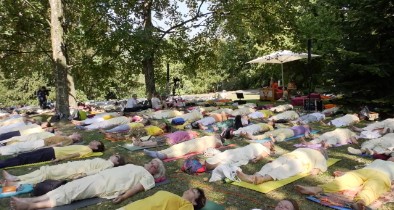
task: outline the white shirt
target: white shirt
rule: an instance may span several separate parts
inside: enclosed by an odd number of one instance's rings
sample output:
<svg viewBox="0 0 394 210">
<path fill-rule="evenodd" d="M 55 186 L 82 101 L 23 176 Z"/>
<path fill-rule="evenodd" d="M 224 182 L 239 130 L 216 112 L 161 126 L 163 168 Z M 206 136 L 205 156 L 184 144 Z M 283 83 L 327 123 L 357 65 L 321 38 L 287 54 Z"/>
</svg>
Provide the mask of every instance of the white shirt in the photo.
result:
<svg viewBox="0 0 394 210">
<path fill-rule="evenodd" d="M 156 98 L 158 97 L 153 97 L 151 100 L 153 110 L 154 109 L 161 109 L 162 107 L 160 99 Z"/>
<path fill-rule="evenodd" d="M 130 98 L 130 100 L 129 98 L 125 107 L 126 108 L 131 108 L 136 107 L 138 103 L 136 99 L 132 98 Z"/>
</svg>

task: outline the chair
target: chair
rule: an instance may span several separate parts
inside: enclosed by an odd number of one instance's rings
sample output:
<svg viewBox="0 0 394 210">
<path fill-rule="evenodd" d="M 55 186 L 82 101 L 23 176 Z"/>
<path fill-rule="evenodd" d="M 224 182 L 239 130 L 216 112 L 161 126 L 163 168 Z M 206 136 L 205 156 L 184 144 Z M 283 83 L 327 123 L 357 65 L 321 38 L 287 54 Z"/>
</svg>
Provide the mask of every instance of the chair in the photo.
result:
<svg viewBox="0 0 394 210">
<path fill-rule="evenodd" d="M 245 98 L 244 97 L 243 93 L 236 93 L 237 99 L 239 99 L 234 102 L 237 102 L 239 104 L 246 104 L 246 102 L 247 101 L 241 100 Z"/>
</svg>

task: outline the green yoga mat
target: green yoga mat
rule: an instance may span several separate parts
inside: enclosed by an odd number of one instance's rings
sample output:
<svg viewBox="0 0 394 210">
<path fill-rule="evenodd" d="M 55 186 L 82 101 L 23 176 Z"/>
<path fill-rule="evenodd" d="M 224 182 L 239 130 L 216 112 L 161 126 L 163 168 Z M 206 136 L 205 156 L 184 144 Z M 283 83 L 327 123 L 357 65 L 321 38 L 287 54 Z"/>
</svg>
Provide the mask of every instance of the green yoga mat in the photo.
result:
<svg viewBox="0 0 394 210">
<path fill-rule="evenodd" d="M 300 175 L 293 176 L 282 180 L 272 181 L 267 182 L 257 185 L 252 184 L 241 181 L 242 182 L 231 182 L 231 184 L 242 187 L 246 188 L 263 193 L 267 193 L 272 191 L 283 186 L 293 182 L 304 177 L 308 176 L 310 174 L 298 174 Z M 341 159 L 329 158 L 327 161 L 328 168 L 334 164 L 339 161 Z"/>
<path fill-rule="evenodd" d="M 206 202 L 206 205 L 200 210 L 223 210 L 225 209 L 223 205 L 222 207 L 221 205 L 216 203 L 212 201 L 207 200 L 209 201 Z"/>
</svg>

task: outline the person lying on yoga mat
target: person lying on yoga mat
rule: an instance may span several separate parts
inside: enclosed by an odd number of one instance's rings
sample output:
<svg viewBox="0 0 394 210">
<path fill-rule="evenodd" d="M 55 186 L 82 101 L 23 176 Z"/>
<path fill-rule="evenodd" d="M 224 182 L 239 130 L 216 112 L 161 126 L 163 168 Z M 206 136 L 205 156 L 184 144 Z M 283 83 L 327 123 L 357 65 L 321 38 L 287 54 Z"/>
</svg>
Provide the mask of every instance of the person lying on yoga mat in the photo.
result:
<svg viewBox="0 0 394 210">
<path fill-rule="evenodd" d="M 164 159 L 169 158 L 180 157 L 193 152 L 199 153 L 203 152 L 208 148 L 216 148 L 222 146 L 223 144 L 219 135 L 214 135 L 212 136 L 206 136 L 198 138 L 197 138 L 187 141 L 174 145 L 166 149 L 158 151 L 152 151 L 145 149 L 144 148 L 144 153 L 149 156 L 155 158 Z"/>
<path fill-rule="evenodd" d="M 17 142 L 10 144 L 9 145 L 0 147 L 0 155 L 10 155 L 14 154 L 33 150 L 45 147 L 62 146 L 67 146 L 73 144 L 82 140 L 82 136 L 78 133 L 74 133 L 68 136 L 61 136 L 59 135 L 33 141 Z"/>
<path fill-rule="evenodd" d="M 174 118 L 169 119 L 169 120 L 171 123 L 173 119 L 178 118 L 182 118 L 186 123 L 186 121 L 193 122 L 199 120 L 203 118 L 203 116 L 198 110 L 194 110 L 189 113 L 178 116 Z"/>
<path fill-rule="evenodd" d="M 327 170 L 327 161 L 328 157 L 325 149 L 298 148 L 298 149 L 280 156 L 280 157 L 271 162 L 264 165 L 261 170 L 253 175 L 248 175 L 242 172 L 240 169 L 236 171 L 238 178 L 243 181 L 254 184 L 260 184 L 268 181 L 277 180 L 282 180 L 299 174 L 308 173 L 316 175 Z"/>
<path fill-rule="evenodd" d="M 147 125 L 149 125 L 152 123 L 148 120 L 143 120 L 139 122 L 131 122 L 126 124 L 122 124 L 107 130 L 101 129 L 99 130 L 103 133 L 113 133 L 126 132 L 133 129 L 143 127 Z"/>
<path fill-rule="evenodd" d="M 169 127 L 164 123 L 162 123 L 157 126 L 153 125 L 149 125 L 144 127 L 140 127 L 140 125 L 129 130 L 128 132 L 124 133 L 104 133 L 106 139 L 108 139 L 114 141 L 120 141 L 130 139 L 133 137 L 138 139 L 144 136 L 158 136 L 163 134 L 168 131 Z"/>
<path fill-rule="evenodd" d="M 350 154 L 354 154 L 358 155 L 363 154 L 373 155 L 377 158 L 382 159 L 386 159 L 392 156 L 394 156 L 394 133 L 389 133 L 379 138 L 369 140 L 362 143 L 360 149 L 356 149 L 352 147 L 348 147 L 348 151 Z M 381 158 L 379 158 L 380 156 L 381 154 Z"/>
<path fill-rule="evenodd" d="M 117 155 L 111 155 L 107 160 L 102 158 L 86 159 L 88 160 L 71 161 L 64 163 L 56 165 L 49 165 L 41 166 L 40 169 L 36 170 L 24 175 L 16 176 L 9 173 L 5 170 L 3 170 L 3 183 L 7 186 L 14 185 L 16 186 L 22 184 L 36 184 L 45 180 L 50 179 L 54 180 L 75 179 L 95 174 L 101 171 L 106 169 L 115 167 L 125 165 L 125 160 L 123 156 Z"/>
<path fill-rule="evenodd" d="M 387 133 L 394 132 L 394 118 L 388 118 L 388 119 L 381 121 L 372 123 L 367 126 L 363 128 L 358 128 L 354 126 L 350 126 L 350 130 L 351 129 L 356 132 L 360 132 L 360 138 L 372 139 L 381 137 L 383 135 Z"/>
<path fill-rule="evenodd" d="M 232 134 L 236 136 L 248 134 L 253 135 L 255 134 L 274 130 L 275 124 L 275 122 L 273 121 L 269 121 L 266 123 L 260 123 L 254 124 L 239 128 L 238 130 L 232 132 Z"/>
<path fill-rule="evenodd" d="M 184 191 L 182 197 L 167 191 L 159 191 L 152 195 L 148 197 L 131 203 L 123 207 L 118 209 L 119 210 L 154 209 L 167 210 L 172 210 L 176 209 L 181 210 L 195 210 L 202 209 L 206 203 L 206 199 L 205 194 L 203 190 L 199 188 L 191 188 L 185 191 Z"/>
<path fill-rule="evenodd" d="M 232 149 L 226 150 L 220 153 L 206 159 L 205 161 L 206 169 L 209 170 L 215 169 L 218 165 L 225 164 L 229 164 L 238 166 L 245 165 L 250 161 L 256 162 L 271 155 L 274 151 L 274 145 L 270 140 L 261 144 L 259 143 L 252 143 L 243 147 Z"/>
<path fill-rule="evenodd" d="M 347 114 L 343 116 L 338 118 L 334 119 L 327 123 L 327 125 L 335 126 L 336 127 L 340 127 L 347 126 L 360 122 L 360 118 L 359 118 L 358 114 Z"/>
<path fill-rule="evenodd" d="M 103 121 L 111 119 L 115 117 L 119 117 L 120 115 L 120 114 L 115 112 L 111 112 L 109 113 L 100 113 L 95 115 L 94 117 L 86 119 L 86 120 L 79 121 L 75 120 L 72 120 L 72 123 L 75 125 L 79 125 L 84 126 L 89 125 L 94 123 L 103 122 Z"/>
<path fill-rule="evenodd" d="M 249 118 L 254 119 L 266 119 L 274 115 L 274 113 L 270 110 L 259 110 L 254 112 L 253 112 L 247 115 Z"/>
<path fill-rule="evenodd" d="M 7 139 L 0 142 L 1 143 L 8 145 L 15 143 L 30 141 L 34 141 L 46 138 L 55 136 L 55 133 L 43 131 L 42 132 L 34 133 L 29 134 L 21 136 L 15 136 Z M 61 134 L 58 132 L 56 132 L 56 135 Z"/>
<path fill-rule="evenodd" d="M 143 166 L 139 166 L 131 164 L 108 169 L 99 172 L 99 173 L 81 178 L 67 183 L 39 197 L 25 198 L 19 198 L 15 197 L 11 198 L 10 204 L 12 208 L 20 210 L 27 209 L 51 208 L 56 206 L 67 205 L 74 201 L 95 197 L 106 198 L 114 198 L 113 203 L 119 203 L 132 196 L 140 192 L 149 190 L 155 186 L 155 179 L 165 176 L 165 167 L 161 160 L 157 159 L 154 159 Z"/>
<path fill-rule="evenodd" d="M 294 107 L 290 104 L 282 104 L 284 105 L 280 105 L 270 108 L 270 111 L 278 113 L 279 112 L 283 112 L 288 110 L 292 110 L 293 108 Z"/>
<path fill-rule="evenodd" d="M 377 199 L 383 194 L 391 190 L 391 186 L 393 182 L 394 178 L 394 157 L 386 161 L 380 160 L 374 160 L 372 163 L 361 169 L 354 170 L 347 172 L 340 176 L 335 178 L 334 181 L 322 185 L 316 186 L 308 186 L 296 185 L 296 190 L 302 194 L 315 195 L 321 193 L 333 193 L 342 191 L 347 190 L 355 190 L 361 187 L 354 199 L 354 202 L 351 207 L 357 210 L 362 209 L 366 209 L 365 207 L 369 205 Z"/>
<path fill-rule="evenodd" d="M 298 126 L 294 126 L 289 128 L 281 128 L 274 130 L 263 133 L 265 134 L 259 135 L 252 135 L 248 133 L 242 133 L 242 136 L 252 140 L 262 140 L 266 138 L 271 138 L 271 140 L 280 142 L 285 140 L 286 138 L 295 137 L 293 136 L 303 135 L 306 137 L 310 137 L 311 135 L 311 127 L 308 125 L 302 125 Z"/>
<path fill-rule="evenodd" d="M 77 126 L 76 128 L 83 130 L 93 130 L 109 128 L 110 127 L 119 125 L 126 124 L 130 123 L 132 120 L 131 118 L 123 116 L 119 117 L 115 117 L 101 122 L 97 122 L 86 126 Z"/>
<path fill-rule="evenodd" d="M 138 138 L 136 138 L 132 137 L 133 145 L 138 146 L 144 147 L 148 147 L 162 145 L 166 144 L 167 145 L 171 145 L 178 144 L 182 142 L 190 140 L 198 137 L 199 134 L 197 132 L 190 130 L 186 130 L 188 131 L 177 131 L 173 133 L 170 133 L 160 137 L 156 137 L 152 140 L 142 141 Z"/>
<path fill-rule="evenodd" d="M 243 115 L 247 115 L 251 113 L 255 112 L 255 109 L 248 107 L 243 107 L 245 108 L 241 108 L 231 111 L 233 112 L 228 113 L 232 116 Z"/>
<path fill-rule="evenodd" d="M 278 123 L 284 123 L 288 122 L 292 120 L 295 120 L 299 118 L 299 114 L 295 111 L 286 111 L 282 113 L 280 113 L 269 118 L 269 120 L 273 120 Z"/>
<path fill-rule="evenodd" d="M 324 143 L 325 148 L 331 147 L 337 145 L 342 145 L 350 143 L 354 144 L 358 144 L 357 137 L 355 133 L 350 130 L 346 128 L 336 128 L 335 130 L 328 132 L 325 133 L 319 136 L 315 134 L 314 137 L 317 137 L 312 140 L 308 142 L 302 137 L 300 138 L 301 144 L 306 145 L 314 145 Z"/>
<path fill-rule="evenodd" d="M 325 119 L 325 115 L 319 112 L 314 112 L 316 113 L 312 113 L 300 116 L 299 118 L 294 121 L 293 122 L 293 123 L 301 125 L 302 124 L 308 124 L 314 122 L 321 122 Z"/>
<path fill-rule="evenodd" d="M 223 122 L 227 120 L 228 120 L 228 115 L 224 112 L 220 113 L 218 113 L 208 114 L 208 116 L 196 121 L 190 124 L 193 128 L 197 128 L 202 130 L 206 130 L 209 128 L 206 126 L 219 122 Z"/>
<path fill-rule="evenodd" d="M 62 147 L 52 147 L 44 148 L 33 151 L 20 154 L 12 158 L 7 159 L 3 160 L 0 160 L 0 168 L 3 168 L 15 166 L 27 164 L 36 163 L 47 161 L 52 161 L 56 162 L 73 158 L 82 158 L 90 155 L 94 152 L 103 152 L 105 148 L 103 142 L 94 140 L 96 141 L 90 141 L 89 145 L 73 145 Z"/>
<path fill-rule="evenodd" d="M 35 133 L 46 132 L 44 131 L 54 133 L 55 131 L 55 130 L 50 123 L 46 123 L 46 122 L 40 125 L 36 124 L 27 125 L 19 128 L 19 130 L 15 130 L 0 134 L 0 141 L 8 140 L 9 139 L 13 137 L 24 136 Z"/>
<path fill-rule="evenodd" d="M 169 110 L 161 110 L 149 113 L 145 113 L 144 116 L 145 118 L 156 119 L 164 119 L 177 117 L 182 115 L 182 112 L 181 112 L 177 110 L 172 110 L 173 109 Z"/>
</svg>

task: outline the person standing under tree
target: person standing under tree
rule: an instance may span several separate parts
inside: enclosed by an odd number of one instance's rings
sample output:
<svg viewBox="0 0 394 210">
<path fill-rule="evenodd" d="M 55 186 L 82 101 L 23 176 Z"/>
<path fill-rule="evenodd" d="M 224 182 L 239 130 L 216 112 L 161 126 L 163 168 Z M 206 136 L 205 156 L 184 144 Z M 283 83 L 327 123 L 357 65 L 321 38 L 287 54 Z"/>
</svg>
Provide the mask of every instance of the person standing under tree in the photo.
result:
<svg viewBox="0 0 394 210">
<path fill-rule="evenodd" d="M 39 106 L 43 109 L 47 108 L 47 96 L 49 95 L 49 91 L 47 90 L 45 86 L 42 86 L 37 92 L 37 97 L 39 102 Z"/>
</svg>

